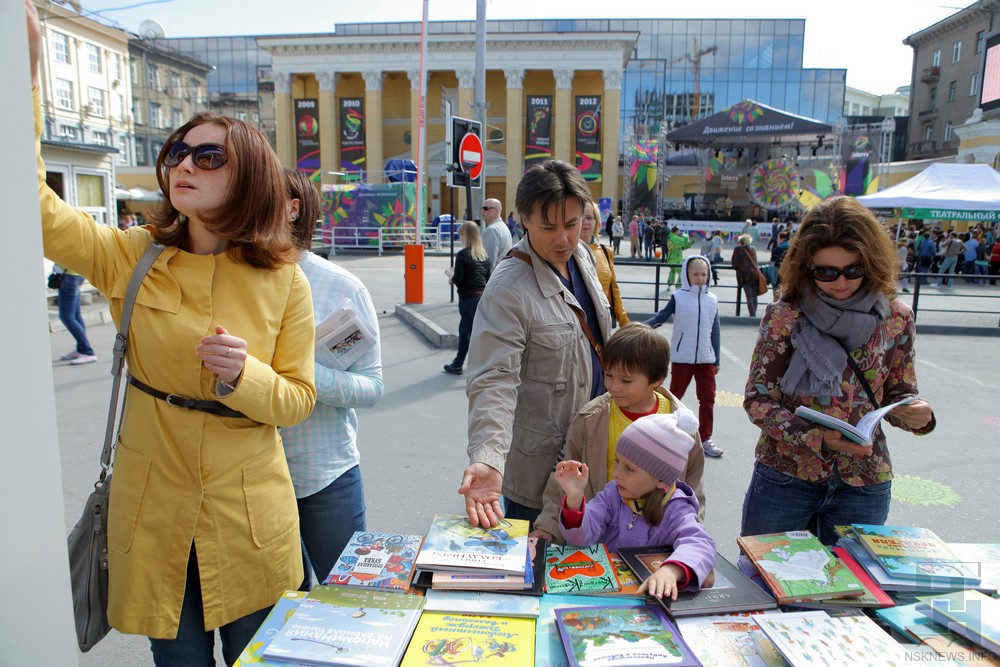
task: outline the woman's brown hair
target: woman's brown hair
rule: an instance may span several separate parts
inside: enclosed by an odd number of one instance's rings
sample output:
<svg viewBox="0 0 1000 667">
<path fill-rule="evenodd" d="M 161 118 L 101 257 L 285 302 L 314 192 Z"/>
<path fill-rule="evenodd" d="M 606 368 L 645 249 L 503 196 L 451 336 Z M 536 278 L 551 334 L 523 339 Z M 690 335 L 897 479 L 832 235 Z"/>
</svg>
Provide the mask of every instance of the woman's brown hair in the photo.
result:
<svg viewBox="0 0 1000 667">
<path fill-rule="evenodd" d="M 287 194 L 290 199 L 296 199 L 300 202 L 297 217 L 291 221 L 293 243 L 299 251 L 309 251 L 312 246 L 312 240 L 320 210 L 320 203 L 318 194 L 312 182 L 305 173 L 285 167 L 284 172 L 286 180 Z"/>
<path fill-rule="evenodd" d="M 803 297 L 803 286 L 814 282 L 810 272 L 814 254 L 825 247 L 839 247 L 859 254 L 865 270 L 862 288 L 870 292 L 881 292 L 891 299 L 896 297 L 895 288 L 899 270 L 897 251 L 887 232 L 869 210 L 851 197 L 839 196 L 817 203 L 805 216 L 780 267 L 781 292 L 780 299 L 793 304 Z"/>
<path fill-rule="evenodd" d="M 186 219 L 170 202 L 169 169 L 163 163 L 171 144 L 182 139 L 193 128 L 206 123 L 212 123 L 227 129 L 225 147 L 230 173 L 227 202 L 213 215 L 204 220 L 209 231 L 228 240 L 227 253 L 257 268 L 275 269 L 284 264 L 296 262 L 298 253 L 292 242 L 290 225 L 287 219 L 287 199 L 285 181 L 281 166 L 264 134 L 246 122 L 212 112 L 200 112 L 170 134 L 162 146 L 156 162 L 157 180 L 165 198 L 146 216 L 154 228 L 154 234 L 160 242 L 190 251 L 190 238 Z"/>
</svg>

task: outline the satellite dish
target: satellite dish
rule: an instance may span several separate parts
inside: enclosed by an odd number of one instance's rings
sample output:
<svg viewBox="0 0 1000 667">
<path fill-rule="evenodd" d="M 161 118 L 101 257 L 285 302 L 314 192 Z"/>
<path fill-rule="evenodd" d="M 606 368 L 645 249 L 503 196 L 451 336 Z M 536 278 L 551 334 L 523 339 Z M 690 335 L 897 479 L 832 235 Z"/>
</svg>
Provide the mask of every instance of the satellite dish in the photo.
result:
<svg viewBox="0 0 1000 667">
<path fill-rule="evenodd" d="M 148 19 L 139 23 L 139 36 L 144 39 L 160 39 L 165 38 L 165 31 L 161 24 L 154 20 Z"/>
</svg>

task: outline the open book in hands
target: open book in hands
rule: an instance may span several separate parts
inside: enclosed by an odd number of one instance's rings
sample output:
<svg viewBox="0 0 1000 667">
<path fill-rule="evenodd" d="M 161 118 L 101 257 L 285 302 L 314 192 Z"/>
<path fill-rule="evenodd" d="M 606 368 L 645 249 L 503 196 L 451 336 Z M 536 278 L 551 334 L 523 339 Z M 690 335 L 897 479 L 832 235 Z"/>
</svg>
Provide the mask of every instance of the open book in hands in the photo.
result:
<svg viewBox="0 0 1000 667">
<path fill-rule="evenodd" d="M 918 401 L 917 397 L 911 396 L 864 415 L 855 426 L 849 423 L 804 406 L 799 406 L 795 411 L 795 415 L 818 424 L 824 428 L 838 431 L 846 438 L 858 444 L 865 446 L 872 446 L 875 430 L 882 419 L 896 407 Z"/>
<path fill-rule="evenodd" d="M 316 361 L 323 366 L 337 370 L 346 370 L 375 344 L 376 333 L 363 319 L 350 299 L 343 299 L 331 314 L 317 325 L 315 337 Z"/>
</svg>

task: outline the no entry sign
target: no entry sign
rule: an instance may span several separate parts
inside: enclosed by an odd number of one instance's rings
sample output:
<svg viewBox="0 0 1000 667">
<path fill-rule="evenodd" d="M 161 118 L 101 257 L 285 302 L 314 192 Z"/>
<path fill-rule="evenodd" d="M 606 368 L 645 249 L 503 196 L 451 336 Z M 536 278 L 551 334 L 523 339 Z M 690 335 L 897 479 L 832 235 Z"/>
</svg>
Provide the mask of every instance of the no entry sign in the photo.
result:
<svg viewBox="0 0 1000 667">
<path fill-rule="evenodd" d="M 459 144 L 459 151 L 460 163 L 463 171 L 467 171 L 473 180 L 478 179 L 483 169 L 483 165 L 484 151 L 482 141 L 476 134 L 469 132 L 464 135 Z"/>
<path fill-rule="evenodd" d="M 447 181 L 448 187 L 463 187 L 467 185 L 474 189 L 482 188 L 482 177 L 484 170 L 485 151 L 481 137 L 482 133 L 481 124 L 473 120 L 452 116 L 446 132 L 446 143 L 449 151 Z"/>
</svg>

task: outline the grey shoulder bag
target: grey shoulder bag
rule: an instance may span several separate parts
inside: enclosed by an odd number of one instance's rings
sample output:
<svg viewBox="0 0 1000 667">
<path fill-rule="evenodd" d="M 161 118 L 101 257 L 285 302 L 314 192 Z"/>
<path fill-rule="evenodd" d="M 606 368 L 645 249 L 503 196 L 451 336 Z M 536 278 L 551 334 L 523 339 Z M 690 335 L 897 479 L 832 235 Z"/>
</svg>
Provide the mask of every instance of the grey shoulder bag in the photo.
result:
<svg viewBox="0 0 1000 667">
<path fill-rule="evenodd" d="M 137 291 L 145 275 L 164 247 L 154 242 L 139 260 L 132 273 L 124 302 L 119 330 L 114 344 L 112 369 L 113 383 L 104 444 L 100 459 L 101 471 L 93 491 L 87 499 L 82 515 L 68 537 L 68 546 L 74 614 L 80 651 L 87 652 L 109 633 L 110 627 L 107 614 L 108 598 L 108 546 L 107 529 L 108 503 L 111 480 L 111 454 L 115 432 L 117 407 L 126 352 L 130 319 Z"/>
</svg>

